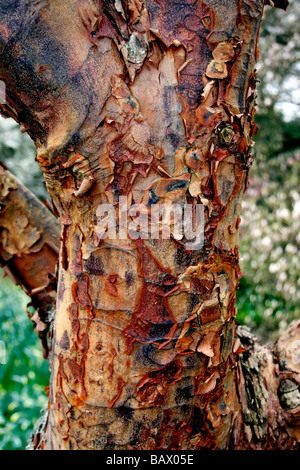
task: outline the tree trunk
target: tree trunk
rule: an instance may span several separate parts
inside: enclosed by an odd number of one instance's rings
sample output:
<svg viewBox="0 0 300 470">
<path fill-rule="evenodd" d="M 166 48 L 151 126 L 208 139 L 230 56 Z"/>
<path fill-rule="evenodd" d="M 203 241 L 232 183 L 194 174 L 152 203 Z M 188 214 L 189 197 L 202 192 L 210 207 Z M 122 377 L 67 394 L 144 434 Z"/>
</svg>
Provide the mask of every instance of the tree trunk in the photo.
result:
<svg viewBox="0 0 300 470">
<path fill-rule="evenodd" d="M 274 352 L 258 346 L 250 334 L 235 329 L 235 299 L 239 278 L 238 233 L 242 196 L 246 188 L 254 132 L 257 42 L 264 4 L 263 0 L 147 1 L 45 0 L 23 1 L 16 6 L 0 0 L 0 77 L 6 82 L 7 102 L 2 111 L 21 123 L 37 144 L 37 157 L 62 227 L 57 304 L 52 347 L 49 413 L 45 433 L 37 447 L 45 449 L 202 449 L 293 448 L 298 437 L 299 393 L 298 367 L 291 350 L 284 360 L 280 342 Z M 145 236 L 151 212 L 163 206 L 190 204 L 193 210 L 195 224 L 197 204 L 203 207 L 204 237 L 198 249 L 185 238 L 175 236 L 176 216 L 172 219 L 172 237 Z M 100 215 L 104 203 L 118 209 L 115 223 L 107 229 Z M 124 216 L 121 206 L 136 204 L 140 223 L 133 226 L 134 212 Z M 292 331 L 294 343 L 298 341 L 299 329 L 298 324 Z M 277 1 L 276 6 L 285 8 L 287 2 Z M 132 236 L 125 237 L 127 225 Z M 160 228 L 168 230 L 163 221 Z"/>
</svg>

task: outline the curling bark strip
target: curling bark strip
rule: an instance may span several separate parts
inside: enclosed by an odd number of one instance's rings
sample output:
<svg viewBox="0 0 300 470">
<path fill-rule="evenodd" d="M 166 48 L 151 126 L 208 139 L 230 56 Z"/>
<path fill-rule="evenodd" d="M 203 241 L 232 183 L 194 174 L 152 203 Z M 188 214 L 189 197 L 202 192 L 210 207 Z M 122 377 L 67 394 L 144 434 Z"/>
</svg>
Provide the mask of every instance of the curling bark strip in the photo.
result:
<svg viewBox="0 0 300 470">
<path fill-rule="evenodd" d="M 275 374 L 272 353 L 255 355 L 255 342 L 235 330 L 235 298 L 239 279 L 238 232 L 242 196 L 246 188 L 255 128 L 254 124 L 257 44 L 264 4 L 263 0 L 147 1 L 45 0 L 12 4 L 0 0 L 0 77 L 7 84 L 7 103 L 1 110 L 23 124 L 36 143 L 38 161 L 58 214 L 62 230 L 57 305 L 54 331 L 48 422 L 38 447 L 44 449 L 211 449 L 293 447 L 299 402 L 295 398 L 292 411 L 283 408 L 277 391 L 282 378 L 282 370 Z M 204 205 L 205 228 L 203 249 L 196 251 L 186 250 L 184 240 L 120 240 L 102 239 L 97 228 L 97 208 L 101 204 L 117 204 L 120 196 L 128 198 L 128 205 L 142 203 L 149 208 L 154 205 L 184 203 Z M 272 378 L 269 389 L 259 375 L 252 390 L 257 396 L 256 409 L 246 388 L 256 370 L 266 371 Z M 292 383 L 297 375 L 292 370 Z"/>
</svg>

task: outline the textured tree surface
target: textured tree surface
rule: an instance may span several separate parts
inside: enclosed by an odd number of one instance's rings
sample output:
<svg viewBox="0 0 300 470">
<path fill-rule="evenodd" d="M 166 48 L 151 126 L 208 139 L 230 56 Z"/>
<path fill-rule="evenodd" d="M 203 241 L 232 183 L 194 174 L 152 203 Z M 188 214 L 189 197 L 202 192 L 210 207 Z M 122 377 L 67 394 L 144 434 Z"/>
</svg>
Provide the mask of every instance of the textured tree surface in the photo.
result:
<svg viewBox="0 0 300 470">
<path fill-rule="evenodd" d="M 61 237 L 57 302 L 52 345 L 51 376 L 48 421 L 36 447 L 43 449 L 254 449 L 294 448 L 299 437 L 300 396 L 299 389 L 299 372 L 294 349 L 300 338 L 300 327 L 296 323 L 272 349 L 261 347 L 248 332 L 235 327 L 235 300 L 239 277 L 238 233 L 242 197 L 246 188 L 253 144 L 256 78 L 254 68 L 258 52 L 257 42 L 264 5 L 264 0 L 121 0 L 43 0 L 12 2 L 0 0 L 0 77 L 7 85 L 7 102 L 1 111 L 17 120 L 35 141 L 37 157 L 60 221 Z M 204 246 L 196 251 L 188 250 L 184 239 L 104 239 L 97 215 L 99 204 L 108 203 L 117 206 L 121 195 L 129 205 L 143 203 L 147 208 L 174 203 L 204 204 Z M 284 9 L 288 3 L 280 0 L 267 3 Z M 119 230 L 126 221 L 116 220 Z"/>
</svg>

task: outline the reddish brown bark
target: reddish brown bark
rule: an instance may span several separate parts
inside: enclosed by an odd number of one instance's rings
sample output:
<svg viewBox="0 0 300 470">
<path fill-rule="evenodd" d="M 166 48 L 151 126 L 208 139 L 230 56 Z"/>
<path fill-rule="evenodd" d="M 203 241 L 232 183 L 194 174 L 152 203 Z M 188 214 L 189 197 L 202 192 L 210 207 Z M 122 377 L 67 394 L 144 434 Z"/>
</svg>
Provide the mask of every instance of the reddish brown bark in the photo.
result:
<svg viewBox="0 0 300 470">
<path fill-rule="evenodd" d="M 39 447 L 47 449 L 200 449 L 293 448 L 296 442 L 299 410 L 297 364 L 290 370 L 283 369 L 279 356 L 259 346 L 244 333 L 235 331 L 235 297 L 239 279 L 238 232 L 242 196 L 246 186 L 253 142 L 256 80 L 254 71 L 259 30 L 264 4 L 263 0 L 139 1 L 46 0 L 29 4 L 23 1 L 14 12 L 3 0 L 0 4 L 2 19 L 0 31 L 0 75 L 7 85 L 7 104 L 2 109 L 22 123 L 36 142 L 38 160 L 59 216 L 62 232 L 57 308 L 53 341 L 53 354 L 48 423 Z M 201 203 L 204 207 L 204 246 L 196 251 L 187 248 L 184 239 L 103 239 L 97 210 L 104 202 L 118 207 L 119 195 L 127 198 L 128 205 L 144 203 L 147 211 L 164 203 Z M 292 403 L 280 389 L 285 373 L 291 374 L 286 386 L 293 395 Z M 117 219 L 117 229 L 125 224 Z"/>
</svg>

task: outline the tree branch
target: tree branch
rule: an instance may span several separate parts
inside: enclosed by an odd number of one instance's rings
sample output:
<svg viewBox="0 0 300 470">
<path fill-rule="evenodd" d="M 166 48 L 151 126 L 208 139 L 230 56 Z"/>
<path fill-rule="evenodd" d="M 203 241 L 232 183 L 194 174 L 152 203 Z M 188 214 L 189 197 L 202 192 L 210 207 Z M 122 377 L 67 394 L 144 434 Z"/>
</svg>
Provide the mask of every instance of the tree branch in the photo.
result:
<svg viewBox="0 0 300 470">
<path fill-rule="evenodd" d="M 241 346 L 244 351 L 240 356 L 238 379 L 240 400 L 244 419 L 244 430 L 251 449 L 268 449 L 272 448 L 285 449 L 295 447 L 300 440 L 300 320 L 290 326 L 288 330 L 278 339 L 273 347 L 260 345 L 253 334 L 245 327 L 238 327 L 237 336 L 241 342 Z"/>
<path fill-rule="evenodd" d="M 35 329 L 40 337 L 42 342 L 44 358 L 48 355 L 47 333 L 49 329 L 49 323 L 55 311 L 56 295 L 56 280 L 55 269 L 58 259 L 60 230 L 58 222 L 48 209 L 1 164 L 0 169 L 0 263 L 4 267 L 5 273 L 31 297 L 31 305 L 37 310 L 30 318 L 35 324 Z"/>
</svg>

